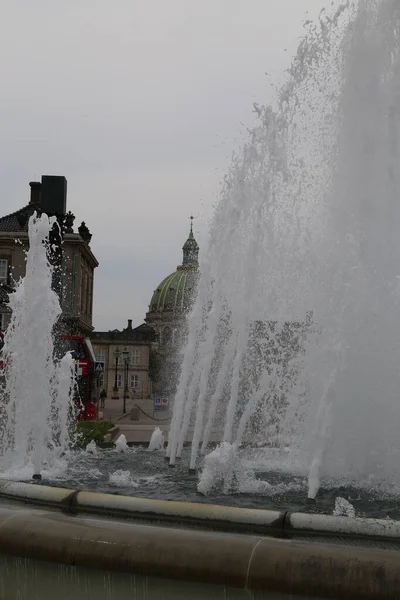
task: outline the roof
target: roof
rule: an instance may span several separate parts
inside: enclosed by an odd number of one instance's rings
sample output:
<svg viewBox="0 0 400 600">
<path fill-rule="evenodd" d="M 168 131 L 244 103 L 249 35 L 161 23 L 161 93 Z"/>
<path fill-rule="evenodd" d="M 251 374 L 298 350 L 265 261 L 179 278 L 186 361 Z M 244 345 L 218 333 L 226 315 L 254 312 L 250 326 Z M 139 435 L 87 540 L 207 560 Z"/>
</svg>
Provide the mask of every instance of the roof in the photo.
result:
<svg viewBox="0 0 400 600">
<path fill-rule="evenodd" d="M 103 332 L 99 331 L 94 331 L 91 336 L 92 343 L 104 341 L 111 342 L 150 342 L 154 341 L 156 335 L 153 329 L 145 323 L 135 328 L 129 327 L 129 326 L 121 331 L 117 329 L 110 331 Z"/>
<path fill-rule="evenodd" d="M 180 311 L 185 310 L 191 305 L 197 285 L 198 275 L 198 270 L 194 267 L 186 267 L 180 266 L 175 272 L 171 274 L 163 280 L 154 292 L 149 307 L 149 312 L 168 311 Z"/>
<path fill-rule="evenodd" d="M 0 231 L 5 232 L 28 232 L 28 227 L 29 219 L 37 209 L 34 205 L 29 204 L 15 212 L 0 218 Z"/>
</svg>

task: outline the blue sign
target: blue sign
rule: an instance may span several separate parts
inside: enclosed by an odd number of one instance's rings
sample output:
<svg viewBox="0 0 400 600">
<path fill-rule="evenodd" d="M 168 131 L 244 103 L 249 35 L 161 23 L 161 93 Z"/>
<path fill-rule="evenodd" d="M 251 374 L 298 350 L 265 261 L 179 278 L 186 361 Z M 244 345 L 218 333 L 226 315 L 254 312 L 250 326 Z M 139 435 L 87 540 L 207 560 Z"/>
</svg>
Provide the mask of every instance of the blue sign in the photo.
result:
<svg viewBox="0 0 400 600">
<path fill-rule="evenodd" d="M 95 372 L 98 373 L 104 372 L 104 363 L 99 361 L 96 361 L 95 364 Z"/>
<path fill-rule="evenodd" d="M 168 400 L 169 399 L 158 396 L 154 398 L 154 410 L 157 411 L 162 410 L 166 410 L 168 407 Z"/>
</svg>

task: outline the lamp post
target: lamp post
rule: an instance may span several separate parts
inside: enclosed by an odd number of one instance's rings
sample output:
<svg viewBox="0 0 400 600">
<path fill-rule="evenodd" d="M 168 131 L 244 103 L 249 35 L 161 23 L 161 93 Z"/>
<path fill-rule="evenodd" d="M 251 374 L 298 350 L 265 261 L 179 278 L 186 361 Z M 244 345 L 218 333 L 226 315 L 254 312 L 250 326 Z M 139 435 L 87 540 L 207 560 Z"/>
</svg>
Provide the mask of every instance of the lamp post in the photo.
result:
<svg viewBox="0 0 400 600">
<path fill-rule="evenodd" d="M 128 384 L 129 362 L 129 352 L 126 347 L 122 353 L 123 362 L 124 366 L 124 383 L 123 404 L 123 414 L 127 413 L 126 412 L 126 400 L 128 396 L 129 398 Z"/>
<path fill-rule="evenodd" d="M 115 365 L 115 379 L 113 391 L 116 395 L 115 398 L 118 398 L 118 368 L 119 362 L 121 355 L 121 351 L 119 347 L 116 347 L 114 351 Z"/>
</svg>

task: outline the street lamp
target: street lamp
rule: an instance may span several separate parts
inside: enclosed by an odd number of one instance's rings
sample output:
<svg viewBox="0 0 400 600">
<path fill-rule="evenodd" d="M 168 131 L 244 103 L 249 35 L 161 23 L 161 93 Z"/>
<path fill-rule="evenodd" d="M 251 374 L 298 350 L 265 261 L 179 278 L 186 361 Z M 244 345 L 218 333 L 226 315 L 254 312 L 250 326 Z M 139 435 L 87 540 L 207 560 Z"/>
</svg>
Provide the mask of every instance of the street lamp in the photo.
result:
<svg viewBox="0 0 400 600">
<path fill-rule="evenodd" d="M 113 391 L 114 392 L 118 394 L 118 366 L 121 355 L 121 351 L 119 347 L 116 347 L 114 351 L 115 365 L 115 379 Z"/>
<path fill-rule="evenodd" d="M 129 358 L 130 354 L 126 347 L 125 348 L 122 353 L 123 362 L 124 366 L 124 382 L 123 405 L 123 414 L 127 413 L 126 412 L 126 400 L 128 396 L 129 398 L 128 384 L 129 362 Z"/>
</svg>

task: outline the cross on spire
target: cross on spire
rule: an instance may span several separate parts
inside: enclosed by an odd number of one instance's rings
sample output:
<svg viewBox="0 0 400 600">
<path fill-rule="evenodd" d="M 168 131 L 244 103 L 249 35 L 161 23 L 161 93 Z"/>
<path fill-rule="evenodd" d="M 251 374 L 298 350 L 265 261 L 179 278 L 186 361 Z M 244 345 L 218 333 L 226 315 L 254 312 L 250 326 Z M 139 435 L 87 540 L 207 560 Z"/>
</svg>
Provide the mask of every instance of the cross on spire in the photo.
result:
<svg viewBox="0 0 400 600">
<path fill-rule="evenodd" d="M 194 218 L 192 214 L 189 218 L 190 220 L 190 232 L 193 233 L 193 222 Z"/>
</svg>

